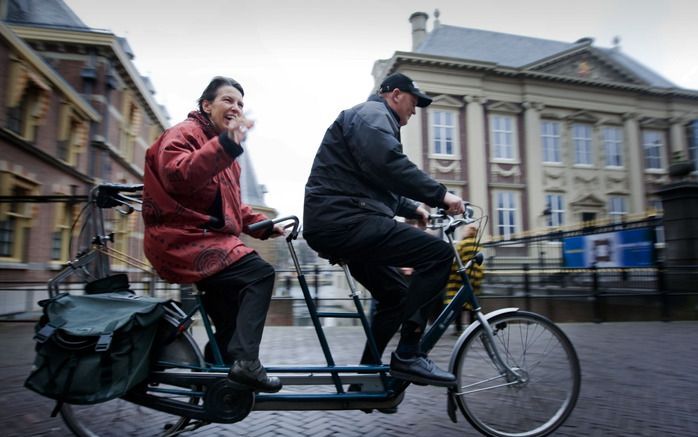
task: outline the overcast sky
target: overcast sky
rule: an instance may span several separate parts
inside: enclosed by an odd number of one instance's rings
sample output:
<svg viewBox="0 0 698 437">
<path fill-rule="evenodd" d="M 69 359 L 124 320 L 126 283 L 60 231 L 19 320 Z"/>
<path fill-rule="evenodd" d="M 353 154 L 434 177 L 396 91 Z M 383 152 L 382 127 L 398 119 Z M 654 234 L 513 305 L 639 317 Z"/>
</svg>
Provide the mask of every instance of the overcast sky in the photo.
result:
<svg viewBox="0 0 698 437">
<path fill-rule="evenodd" d="M 120 0 L 116 1 L 64 0 L 89 27 L 109 30 L 118 36 L 126 37 L 135 55 L 135 63 L 142 75 L 150 76 L 156 90 L 156 100 L 165 105 L 174 124 L 184 119 L 211 78 L 216 75 L 227 75 L 239 81 L 245 89 L 246 109 L 257 124 L 248 139 L 246 148 L 252 159 L 258 181 L 267 187 L 266 203 L 283 214 L 302 214 L 303 188 L 315 153 L 325 131 L 340 111 L 364 100 L 373 87 L 371 70 L 375 60 L 389 58 L 397 51 L 411 51 L 411 30 L 408 18 L 415 11 L 427 12 L 430 17 L 427 27 L 431 30 L 434 8 L 440 9 L 440 23 L 569 42 L 585 37 L 594 37 L 596 46 L 611 47 L 613 38 L 619 35 L 621 50 L 680 87 L 698 90 L 698 0 L 587 0 L 580 2 L 553 0 L 497 0 L 479 1 L 457 0 L 353 0 L 349 1 L 321 0 L 197 0 Z"/>
</svg>

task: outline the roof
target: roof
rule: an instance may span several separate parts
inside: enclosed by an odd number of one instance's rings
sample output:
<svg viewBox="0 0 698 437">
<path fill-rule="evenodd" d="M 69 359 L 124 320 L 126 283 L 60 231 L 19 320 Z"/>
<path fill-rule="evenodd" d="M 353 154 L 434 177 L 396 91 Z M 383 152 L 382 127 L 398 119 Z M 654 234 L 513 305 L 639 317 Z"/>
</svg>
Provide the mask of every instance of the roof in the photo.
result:
<svg viewBox="0 0 698 437">
<path fill-rule="evenodd" d="M 12 23 L 20 23 L 56 27 L 82 29 L 90 29 L 62 0 L 9 0 L 7 7 L 7 12 L 6 21 Z"/>
<path fill-rule="evenodd" d="M 612 62 L 617 63 L 624 69 L 650 86 L 665 88 L 675 88 L 674 84 L 615 48 L 599 48 L 591 45 L 593 40 L 589 38 L 583 38 L 576 42 L 571 43 L 483 30 L 445 25 L 439 25 L 430 31 L 414 53 L 490 63 L 509 68 L 524 69 L 529 65 L 554 58 L 576 50 L 583 50 L 586 46 L 591 52 L 598 51 Z"/>
</svg>

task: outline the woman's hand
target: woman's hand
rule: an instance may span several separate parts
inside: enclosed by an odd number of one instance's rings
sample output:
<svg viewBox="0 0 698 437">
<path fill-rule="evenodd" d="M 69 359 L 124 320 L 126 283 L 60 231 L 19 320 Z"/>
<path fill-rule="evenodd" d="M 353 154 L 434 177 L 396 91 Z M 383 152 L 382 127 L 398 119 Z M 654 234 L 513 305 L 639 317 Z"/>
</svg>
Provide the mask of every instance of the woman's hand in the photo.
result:
<svg viewBox="0 0 698 437">
<path fill-rule="evenodd" d="M 285 230 L 283 226 L 279 224 L 275 224 L 270 235 L 270 238 L 274 238 L 282 236 L 286 235 L 285 234 Z"/>
<path fill-rule="evenodd" d="M 247 133 L 254 125 L 254 121 L 248 119 L 243 116 L 245 115 L 242 115 L 231 118 L 228 123 L 227 130 L 228 137 L 236 143 L 241 144 L 245 140 Z"/>
</svg>

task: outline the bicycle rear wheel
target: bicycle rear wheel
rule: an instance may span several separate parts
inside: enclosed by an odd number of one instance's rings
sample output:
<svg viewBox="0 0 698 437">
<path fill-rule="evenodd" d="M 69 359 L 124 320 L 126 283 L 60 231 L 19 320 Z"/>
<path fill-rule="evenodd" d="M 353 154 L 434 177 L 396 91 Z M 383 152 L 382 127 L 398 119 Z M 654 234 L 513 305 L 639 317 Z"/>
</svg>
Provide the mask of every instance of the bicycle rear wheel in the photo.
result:
<svg viewBox="0 0 698 437">
<path fill-rule="evenodd" d="M 187 417 L 178 417 L 131 403 L 120 398 L 103 403 L 92 405 L 76 405 L 64 404 L 61 409 L 61 416 L 68 427 L 77 437 L 89 437 L 119 435 L 158 435 L 167 436 L 175 434 L 188 425 L 191 419 Z M 188 332 L 183 332 L 172 341 L 161 349 L 158 356 L 158 361 L 177 363 L 183 366 L 203 367 L 204 359 L 195 341 Z M 182 395 L 164 393 L 171 387 L 159 385 L 157 395 L 192 404 L 197 404 L 201 401 L 201 397 L 194 394 Z M 177 326 L 177 322 L 170 316 L 166 316 L 165 321 L 170 327 Z M 193 391 L 197 391 L 196 387 L 192 387 Z"/>
<path fill-rule="evenodd" d="M 577 355 L 572 344 L 562 330 L 545 317 L 524 311 L 517 311 L 492 317 L 489 321 L 494 333 L 494 340 L 502 359 L 522 378 L 515 380 L 497 369 L 483 341 L 485 332 L 481 324 L 467 336 L 456 353 L 455 370 L 458 386 L 455 398 L 459 408 L 471 425 L 486 435 L 500 437 L 530 437 L 547 435 L 559 427 L 571 413 L 578 398 L 581 381 L 581 372 Z"/>
</svg>

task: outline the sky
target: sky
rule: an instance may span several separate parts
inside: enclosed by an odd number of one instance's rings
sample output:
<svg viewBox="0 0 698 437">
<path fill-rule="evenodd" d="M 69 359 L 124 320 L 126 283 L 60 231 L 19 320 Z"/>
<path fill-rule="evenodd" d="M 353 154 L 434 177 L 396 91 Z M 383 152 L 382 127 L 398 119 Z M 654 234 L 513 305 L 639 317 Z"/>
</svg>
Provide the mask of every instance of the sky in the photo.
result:
<svg viewBox="0 0 698 437">
<path fill-rule="evenodd" d="M 109 31 L 127 39 L 135 55 L 134 62 L 140 73 L 150 78 L 156 90 L 155 100 L 167 107 L 172 125 L 183 120 L 213 76 L 224 75 L 235 78 L 244 86 L 246 112 L 256 123 L 244 146 L 251 157 L 258 182 L 267 186 L 266 203 L 283 215 L 302 215 L 303 189 L 315 154 L 326 129 L 341 111 L 365 100 L 373 87 L 372 67 L 376 60 L 391 58 L 395 51 L 411 51 L 411 28 L 408 17 L 418 10 L 429 15 L 427 30 L 432 30 L 435 9 L 439 9 L 441 24 L 481 29 L 560 41 L 571 43 L 583 37 L 593 37 L 595 46 L 611 48 L 614 37 L 619 36 L 621 50 L 680 87 L 698 91 L 698 0 L 587 0 L 580 2 L 553 0 L 495 0 L 479 1 L 457 0 L 252 0 L 120 0 L 116 1 L 64 0 L 88 26 Z"/>
</svg>

